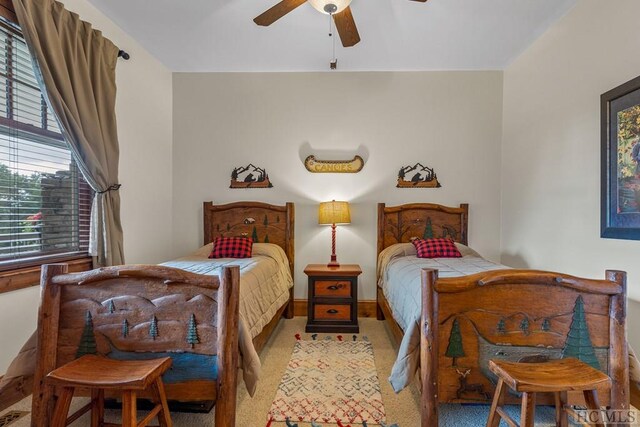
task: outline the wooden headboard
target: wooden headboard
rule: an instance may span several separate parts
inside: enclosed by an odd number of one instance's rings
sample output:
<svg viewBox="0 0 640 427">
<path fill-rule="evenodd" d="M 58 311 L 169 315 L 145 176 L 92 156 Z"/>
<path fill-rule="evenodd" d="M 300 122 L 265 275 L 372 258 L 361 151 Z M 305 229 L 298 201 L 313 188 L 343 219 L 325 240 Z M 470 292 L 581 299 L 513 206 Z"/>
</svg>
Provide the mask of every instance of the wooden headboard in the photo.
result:
<svg viewBox="0 0 640 427">
<path fill-rule="evenodd" d="M 384 203 L 378 203 L 378 238 L 377 253 L 394 244 L 410 242 L 412 238 L 435 237 L 449 237 L 457 242 L 467 245 L 468 219 L 468 204 L 461 204 L 459 208 L 445 206 L 437 204 L 420 203 L 408 204 L 391 207 L 386 207 Z"/>
<path fill-rule="evenodd" d="M 204 245 L 211 243 L 215 237 L 228 237 L 241 236 L 252 237 L 255 243 L 272 243 L 281 247 L 287 256 L 292 275 L 294 274 L 294 239 L 295 209 L 293 203 L 287 203 L 283 206 L 272 205 L 260 202 L 246 201 L 227 204 L 215 205 L 211 202 L 204 202 L 203 210 L 204 224 Z"/>
</svg>

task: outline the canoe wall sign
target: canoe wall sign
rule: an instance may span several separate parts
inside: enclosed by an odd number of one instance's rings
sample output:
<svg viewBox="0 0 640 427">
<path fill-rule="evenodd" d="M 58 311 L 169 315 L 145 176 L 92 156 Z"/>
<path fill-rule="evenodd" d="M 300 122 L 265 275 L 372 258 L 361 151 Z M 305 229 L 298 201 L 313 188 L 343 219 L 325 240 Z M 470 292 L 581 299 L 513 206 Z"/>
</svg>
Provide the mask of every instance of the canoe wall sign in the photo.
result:
<svg viewBox="0 0 640 427">
<path fill-rule="evenodd" d="M 412 166 L 405 166 L 400 169 L 398 174 L 397 185 L 398 188 L 440 188 L 441 185 L 433 168 L 418 163 Z"/>
<path fill-rule="evenodd" d="M 246 166 L 238 167 L 234 168 L 231 174 L 230 188 L 234 189 L 243 188 L 272 188 L 273 186 L 265 169 L 254 165 L 250 163 Z"/>
<path fill-rule="evenodd" d="M 314 155 L 309 155 L 304 162 L 305 166 L 308 171 L 314 173 L 356 173 L 361 171 L 364 165 L 364 161 L 363 158 L 357 155 L 351 160 L 317 160 Z"/>
</svg>

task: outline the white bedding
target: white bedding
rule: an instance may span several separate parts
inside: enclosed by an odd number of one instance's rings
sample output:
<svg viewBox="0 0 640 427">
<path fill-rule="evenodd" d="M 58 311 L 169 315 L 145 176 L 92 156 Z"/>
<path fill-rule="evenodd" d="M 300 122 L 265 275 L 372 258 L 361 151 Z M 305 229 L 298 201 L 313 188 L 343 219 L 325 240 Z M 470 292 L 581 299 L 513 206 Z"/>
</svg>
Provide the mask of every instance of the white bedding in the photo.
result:
<svg viewBox="0 0 640 427">
<path fill-rule="evenodd" d="M 188 256 L 167 262 L 161 265 L 178 268 L 200 274 L 211 275 L 219 275 L 221 267 L 235 265 L 240 266 L 240 291 L 239 312 L 240 328 L 239 345 L 242 357 L 243 378 L 249 392 L 253 396 L 260 371 L 260 360 L 253 346 L 252 339 L 258 335 L 273 318 L 278 310 L 289 300 L 289 290 L 294 286 L 286 255 L 282 249 L 277 245 L 265 243 L 254 243 L 252 257 L 243 259 L 224 258 L 220 259 L 209 259 L 208 256 L 212 249 L 212 244 L 206 245 Z"/>
<path fill-rule="evenodd" d="M 491 270 L 504 269 L 508 267 L 492 262 L 481 257 L 478 253 L 463 245 L 456 244 L 463 258 L 418 258 L 413 243 L 403 243 L 390 246 L 380 253 L 378 265 L 379 285 L 382 289 L 391 309 L 394 319 L 405 332 L 396 361 L 393 367 L 389 381 L 396 392 L 402 391 L 412 380 L 419 367 L 420 347 L 420 334 L 419 327 L 421 312 L 421 269 L 426 268 L 438 269 L 439 277 L 458 277 Z"/>
</svg>

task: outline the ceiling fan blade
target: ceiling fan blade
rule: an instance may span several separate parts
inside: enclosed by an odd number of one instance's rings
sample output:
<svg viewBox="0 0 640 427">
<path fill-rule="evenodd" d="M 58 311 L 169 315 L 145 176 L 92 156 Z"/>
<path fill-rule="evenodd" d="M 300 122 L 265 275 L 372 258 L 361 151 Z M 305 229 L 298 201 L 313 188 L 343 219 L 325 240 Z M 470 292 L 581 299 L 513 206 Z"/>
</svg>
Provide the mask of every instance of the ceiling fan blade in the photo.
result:
<svg viewBox="0 0 640 427">
<path fill-rule="evenodd" d="M 410 0 L 413 1 L 422 2 L 426 2 L 429 0 Z"/>
<path fill-rule="evenodd" d="M 282 0 L 282 1 L 266 11 L 254 19 L 254 21 L 257 25 L 264 26 L 268 26 L 272 24 L 276 21 L 295 9 L 305 3 L 308 0 Z"/>
<path fill-rule="evenodd" d="M 352 13 L 349 6 L 340 13 L 333 15 L 335 24 L 344 47 L 351 47 L 361 41 Z"/>
</svg>

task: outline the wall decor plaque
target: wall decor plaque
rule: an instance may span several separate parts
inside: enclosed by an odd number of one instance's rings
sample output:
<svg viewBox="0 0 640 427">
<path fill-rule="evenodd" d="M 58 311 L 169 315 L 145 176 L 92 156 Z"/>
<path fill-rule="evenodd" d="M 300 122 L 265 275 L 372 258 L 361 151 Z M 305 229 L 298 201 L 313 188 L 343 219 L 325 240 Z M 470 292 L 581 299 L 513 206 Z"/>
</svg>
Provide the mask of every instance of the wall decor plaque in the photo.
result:
<svg viewBox="0 0 640 427">
<path fill-rule="evenodd" d="M 430 168 L 419 163 L 418 163 L 413 166 L 405 166 L 401 168 L 398 174 L 397 184 L 397 188 L 440 188 L 441 186 L 434 169 Z"/>
<path fill-rule="evenodd" d="M 309 155 L 304 162 L 305 166 L 308 171 L 314 173 L 356 173 L 361 171 L 364 166 L 364 162 L 363 158 L 357 155 L 351 160 L 317 160 L 314 155 Z"/>
<path fill-rule="evenodd" d="M 250 163 L 246 166 L 234 168 L 231 174 L 230 188 L 234 189 L 243 188 L 272 188 L 273 184 L 270 182 L 268 174 L 265 169 L 256 166 Z"/>
</svg>

